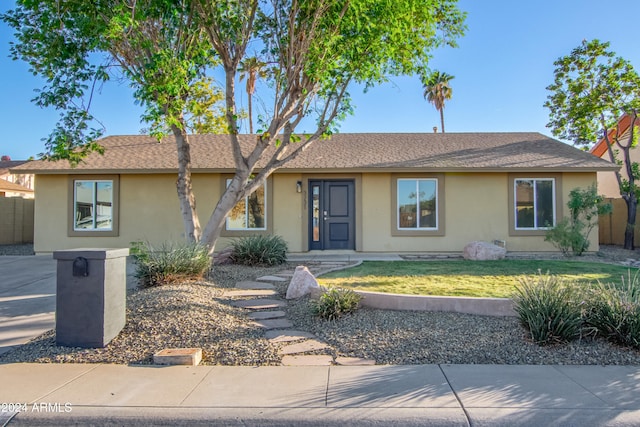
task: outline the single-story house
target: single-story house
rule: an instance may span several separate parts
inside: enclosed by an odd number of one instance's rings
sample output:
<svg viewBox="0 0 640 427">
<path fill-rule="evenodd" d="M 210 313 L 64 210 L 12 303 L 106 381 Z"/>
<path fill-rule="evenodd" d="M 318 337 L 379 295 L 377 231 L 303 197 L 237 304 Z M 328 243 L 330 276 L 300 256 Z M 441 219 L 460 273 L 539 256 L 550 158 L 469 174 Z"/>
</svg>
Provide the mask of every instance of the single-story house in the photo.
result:
<svg viewBox="0 0 640 427">
<path fill-rule="evenodd" d="M 504 241 L 509 251 L 555 251 L 554 247 L 544 240 L 545 230 L 564 216 L 569 192 L 576 187 L 585 188 L 595 183 L 597 172 L 613 171 L 617 166 L 539 133 L 458 133 L 398 134 L 334 134 L 330 139 L 318 141 L 270 177 L 264 187 L 242 201 L 229 215 L 218 249 L 223 249 L 233 238 L 260 233 L 282 235 L 293 253 L 320 250 L 352 250 L 366 252 L 460 252 L 471 240 Z M 175 143 L 169 138 L 161 143 L 148 136 L 110 136 L 99 141 L 105 148 L 105 155 L 93 154 L 74 169 L 64 161 L 53 162 L 35 161 L 16 168 L 16 172 L 35 174 L 36 186 L 35 227 L 35 252 L 40 253 L 79 247 L 128 247 L 132 241 L 148 241 L 154 244 L 183 238 L 183 228 L 176 191 L 177 159 Z M 194 191 L 201 223 L 205 224 L 234 169 L 228 135 L 195 135 L 191 137 Z M 255 140 L 255 136 L 241 134 L 240 139 L 247 152 Z M 596 231 L 591 236 L 591 250 L 598 250 Z"/>
<path fill-rule="evenodd" d="M 24 164 L 28 162 L 23 160 L 17 161 L 10 160 L 9 156 L 3 156 L 0 160 L 0 197 L 11 197 L 34 198 L 33 182 L 33 175 L 29 174 L 11 174 L 10 169 Z"/>
</svg>

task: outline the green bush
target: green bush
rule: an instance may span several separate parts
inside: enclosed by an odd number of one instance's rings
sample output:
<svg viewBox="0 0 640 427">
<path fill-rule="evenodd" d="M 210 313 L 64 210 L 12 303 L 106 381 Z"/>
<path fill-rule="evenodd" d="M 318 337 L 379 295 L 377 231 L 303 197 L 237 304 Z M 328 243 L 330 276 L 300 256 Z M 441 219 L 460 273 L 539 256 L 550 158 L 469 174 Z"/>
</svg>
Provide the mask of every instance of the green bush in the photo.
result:
<svg viewBox="0 0 640 427">
<path fill-rule="evenodd" d="M 516 286 L 516 292 L 514 296 L 514 308 L 523 326 L 528 330 L 533 341 L 540 345 L 570 341 L 580 336 L 583 323 L 581 299 L 577 288 L 571 283 L 566 283 L 559 277 L 547 274 L 543 276 L 540 272 L 537 276 L 521 278 Z"/>
<path fill-rule="evenodd" d="M 312 301 L 312 313 L 326 320 L 334 320 L 340 317 L 344 314 L 352 313 L 358 309 L 360 301 L 362 297 L 351 289 L 332 288 L 320 296 L 318 300 Z"/>
<path fill-rule="evenodd" d="M 239 239 L 232 243 L 232 251 L 231 258 L 235 263 L 252 266 L 257 265 L 268 265 L 266 266 L 278 265 L 286 262 L 287 244 L 281 236 L 271 236 L 256 235 Z"/>
<path fill-rule="evenodd" d="M 633 278 L 630 273 L 627 281 L 623 280 L 622 285 L 598 283 L 588 301 L 588 309 L 585 322 L 596 328 L 597 332 L 611 341 L 640 349 L 640 281 L 637 273 Z"/>
<path fill-rule="evenodd" d="M 136 264 L 136 276 L 141 282 L 142 286 L 155 286 L 173 282 L 177 280 L 201 278 L 211 267 L 212 259 L 206 246 L 198 243 L 164 243 L 158 248 L 152 247 L 149 243 L 137 242 L 132 242 L 131 252 Z"/>
</svg>

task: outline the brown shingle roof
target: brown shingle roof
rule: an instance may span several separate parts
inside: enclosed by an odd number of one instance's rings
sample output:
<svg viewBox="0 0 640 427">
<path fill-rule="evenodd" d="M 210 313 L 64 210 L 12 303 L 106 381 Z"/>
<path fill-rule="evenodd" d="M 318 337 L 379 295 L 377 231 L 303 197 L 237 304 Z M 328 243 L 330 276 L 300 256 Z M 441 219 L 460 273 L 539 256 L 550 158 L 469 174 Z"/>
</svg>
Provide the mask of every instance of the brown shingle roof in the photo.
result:
<svg viewBox="0 0 640 427">
<path fill-rule="evenodd" d="M 8 171 L 13 168 L 24 164 L 28 162 L 28 160 L 17 160 L 13 161 L 11 160 L 1 161 L 0 159 L 0 176 L 11 173 Z"/>
<path fill-rule="evenodd" d="M 356 134 L 335 134 L 328 140 L 317 141 L 298 157 L 284 166 L 280 171 L 393 171 L 410 170 L 433 171 L 503 171 L 507 170 L 530 171 L 544 170 L 575 171 L 616 170 L 617 166 L 563 143 L 538 133 L 452 133 L 398 134 L 360 133 Z M 92 154 L 82 163 L 75 168 L 70 168 L 67 162 L 55 162 L 35 161 L 13 169 L 17 172 L 42 173 L 85 173 L 89 172 L 138 173 L 171 172 L 177 170 L 177 157 L 175 144 L 171 137 L 160 143 L 150 137 L 140 136 L 110 136 L 99 141 L 105 148 L 105 155 Z M 194 172 L 217 171 L 229 171 L 234 169 L 228 135 L 192 135 L 190 139 L 192 146 L 192 163 Z M 240 135 L 241 142 L 247 153 L 256 136 Z"/>
</svg>

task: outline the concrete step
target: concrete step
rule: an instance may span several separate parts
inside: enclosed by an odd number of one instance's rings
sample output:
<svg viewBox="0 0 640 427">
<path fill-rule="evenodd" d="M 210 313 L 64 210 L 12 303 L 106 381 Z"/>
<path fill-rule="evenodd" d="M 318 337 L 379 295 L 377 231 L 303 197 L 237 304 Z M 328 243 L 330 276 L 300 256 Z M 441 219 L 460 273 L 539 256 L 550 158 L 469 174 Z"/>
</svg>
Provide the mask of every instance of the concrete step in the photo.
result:
<svg viewBox="0 0 640 427">
<path fill-rule="evenodd" d="M 331 347 L 327 344 L 323 342 L 314 339 L 310 339 L 300 343 L 292 344 L 286 346 L 280 349 L 279 353 L 283 355 L 289 355 L 305 353 L 313 351 L 323 350 Z"/>
<path fill-rule="evenodd" d="M 287 342 L 297 341 L 310 338 L 315 338 L 314 334 L 305 331 L 291 330 L 271 330 L 266 332 L 265 333 L 265 338 L 274 343 Z"/>
<path fill-rule="evenodd" d="M 270 330 L 273 329 L 281 329 L 290 328 L 294 325 L 291 321 L 285 318 L 280 318 L 276 319 L 272 319 L 258 320 L 253 323 L 264 329 Z"/>
<path fill-rule="evenodd" d="M 335 364 L 346 366 L 363 366 L 374 365 L 376 364 L 375 360 L 369 359 L 360 358 L 352 357 L 336 357 Z"/>
<path fill-rule="evenodd" d="M 251 281 L 242 281 L 237 283 L 236 284 L 236 288 L 239 289 L 275 289 L 275 286 L 272 284 L 263 282 Z"/>
<path fill-rule="evenodd" d="M 286 301 L 281 300 L 267 299 L 253 299 L 249 300 L 235 301 L 230 305 L 237 307 L 255 310 L 266 310 L 279 308 L 284 307 L 287 305 Z"/>
<path fill-rule="evenodd" d="M 241 289 L 237 290 L 228 290 L 224 292 L 222 296 L 227 298 L 240 297 L 245 297 L 272 296 L 276 296 L 277 294 L 276 290 L 262 289 Z"/>
<path fill-rule="evenodd" d="M 285 315 L 287 314 L 283 311 L 259 311 L 257 312 L 252 312 L 248 314 L 248 318 L 255 320 L 263 320 L 279 318 L 287 316 Z"/>
</svg>

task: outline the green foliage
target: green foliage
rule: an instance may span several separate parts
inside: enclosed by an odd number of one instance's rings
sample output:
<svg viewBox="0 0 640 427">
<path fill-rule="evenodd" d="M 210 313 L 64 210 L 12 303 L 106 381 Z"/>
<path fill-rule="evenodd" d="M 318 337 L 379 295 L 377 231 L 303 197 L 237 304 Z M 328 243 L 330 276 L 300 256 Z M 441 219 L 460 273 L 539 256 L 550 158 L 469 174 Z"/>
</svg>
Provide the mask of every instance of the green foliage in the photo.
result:
<svg viewBox="0 0 640 427">
<path fill-rule="evenodd" d="M 232 250 L 231 258 L 235 263 L 252 266 L 257 265 L 278 265 L 286 262 L 287 245 L 285 240 L 281 236 L 271 235 L 255 235 L 235 240 L 232 244 L 233 252 Z"/>
<path fill-rule="evenodd" d="M 362 297 L 351 289 L 332 288 L 324 293 L 316 300 L 312 301 L 312 310 L 313 314 L 327 320 L 334 320 L 345 314 L 353 313 L 359 308 L 359 304 Z"/>
<path fill-rule="evenodd" d="M 610 213 L 612 208 L 610 204 L 604 202 L 604 197 L 597 194 L 597 187 L 593 185 L 586 189 L 576 188 L 570 191 L 568 205 L 570 216 L 559 221 L 552 229 L 548 230 L 545 236 L 545 241 L 549 241 L 566 255 L 571 252 L 577 256 L 588 250 L 589 244 L 589 236 L 594 227 L 598 224 L 598 219 L 599 215 Z"/>
<path fill-rule="evenodd" d="M 597 329 L 599 334 L 614 342 L 640 349 L 640 278 L 637 272 L 632 278 L 630 271 L 627 280 L 620 285 L 598 283 L 591 295 L 588 302 L 587 323 Z"/>
<path fill-rule="evenodd" d="M 154 286 L 171 283 L 177 280 L 201 278 L 211 267 L 212 260 L 207 247 L 197 243 L 183 243 L 179 244 L 165 243 L 158 248 L 152 247 L 149 243 L 137 242 L 132 242 L 130 252 L 136 262 L 136 276 L 141 282 L 142 286 Z"/>
<path fill-rule="evenodd" d="M 520 283 L 516 287 L 516 292 L 513 298 L 514 302 L 514 308 L 522 324 L 529 332 L 532 340 L 538 344 L 542 345 L 570 341 L 580 336 L 582 327 L 582 309 L 579 303 L 580 297 L 573 285 L 556 276 L 540 273 L 536 276 L 526 276 L 520 279 Z"/>
</svg>

